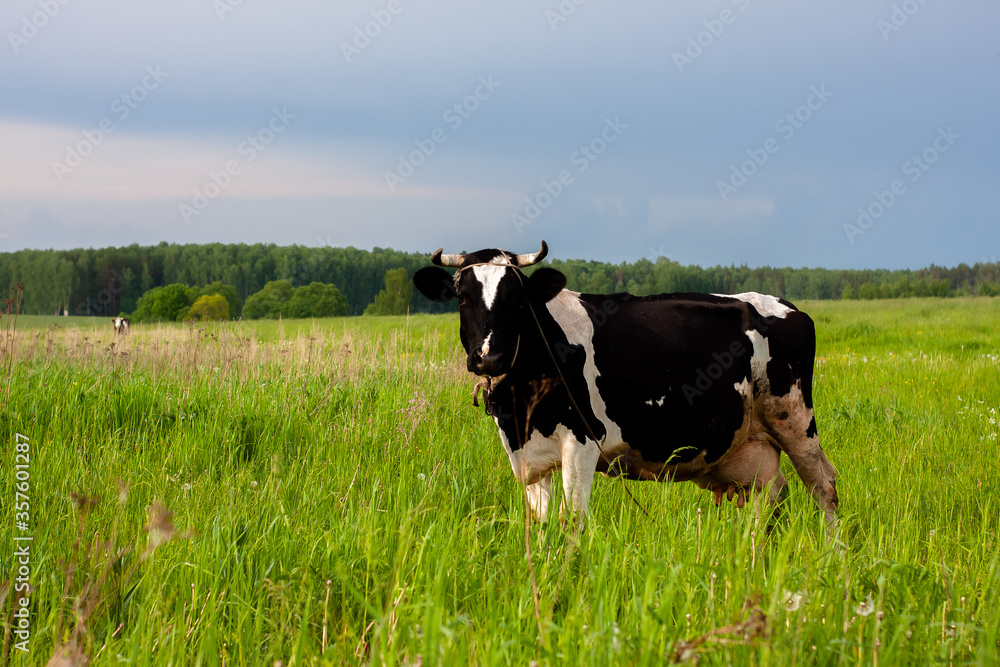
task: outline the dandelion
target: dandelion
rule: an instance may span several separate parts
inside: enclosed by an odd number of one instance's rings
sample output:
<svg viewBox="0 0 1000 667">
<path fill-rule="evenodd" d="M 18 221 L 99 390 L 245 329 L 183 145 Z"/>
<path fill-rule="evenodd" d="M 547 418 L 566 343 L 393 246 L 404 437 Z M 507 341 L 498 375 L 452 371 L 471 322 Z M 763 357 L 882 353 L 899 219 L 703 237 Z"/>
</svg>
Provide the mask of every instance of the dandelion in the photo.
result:
<svg viewBox="0 0 1000 667">
<path fill-rule="evenodd" d="M 189 483 L 185 483 L 182 485 L 182 489 L 185 493 L 186 492 L 190 491 L 192 489 L 192 485 Z"/>
<path fill-rule="evenodd" d="M 787 611 L 792 612 L 796 611 L 800 608 L 804 595 L 800 592 L 792 593 L 786 590 L 785 589 L 783 597 L 783 602 L 785 605 Z"/>
<path fill-rule="evenodd" d="M 423 481 L 427 478 L 426 477 L 424 473 L 418 473 L 417 476 L 416 476 L 419 481 Z"/>
<path fill-rule="evenodd" d="M 257 481 L 253 480 L 250 484 L 251 488 L 256 488 L 258 484 Z"/>
<path fill-rule="evenodd" d="M 866 599 L 859 602 L 855 608 L 855 612 L 857 615 L 865 617 L 871 614 L 874 610 L 874 602 L 871 594 L 869 593 Z"/>
</svg>

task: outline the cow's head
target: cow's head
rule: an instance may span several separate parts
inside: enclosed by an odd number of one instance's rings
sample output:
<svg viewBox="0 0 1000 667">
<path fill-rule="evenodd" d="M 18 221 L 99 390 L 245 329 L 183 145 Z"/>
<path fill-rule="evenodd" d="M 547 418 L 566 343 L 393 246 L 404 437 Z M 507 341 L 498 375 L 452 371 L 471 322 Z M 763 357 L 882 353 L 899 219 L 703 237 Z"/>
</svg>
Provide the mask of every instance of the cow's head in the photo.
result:
<svg viewBox="0 0 1000 667">
<path fill-rule="evenodd" d="M 546 303 L 565 287 L 566 277 L 555 269 L 539 268 L 529 278 L 519 270 L 541 261 L 549 251 L 543 240 L 540 252 L 518 255 L 497 249 L 488 249 L 465 255 L 444 255 L 439 248 L 430 259 L 435 265 L 459 269 L 454 275 L 440 268 L 426 267 L 416 272 L 413 281 L 418 290 L 431 301 L 445 302 L 455 298 L 459 299 L 461 341 L 467 353 L 467 369 L 477 374 L 496 377 L 509 372 L 517 356 L 524 326 L 536 327 L 528 309 L 529 303 L 539 305 Z"/>
</svg>

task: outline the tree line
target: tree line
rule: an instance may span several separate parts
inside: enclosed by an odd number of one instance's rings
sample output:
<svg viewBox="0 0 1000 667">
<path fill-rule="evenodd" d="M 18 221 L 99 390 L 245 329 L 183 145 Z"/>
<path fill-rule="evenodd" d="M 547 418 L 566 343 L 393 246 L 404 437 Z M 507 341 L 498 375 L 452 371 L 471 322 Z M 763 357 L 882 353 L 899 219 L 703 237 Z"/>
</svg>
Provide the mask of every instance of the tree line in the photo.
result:
<svg viewBox="0 0 1000 667">
<path fill-rule="evenodd" d="M 290 312 L 308 312 L 303 300 L 310 294 L 335 304 L 339 314 L 346 305 L 347 314 L 397 311 L 407 305 L 411 312 L 437 312 L 456 309 L 456 303 L 433 304 L 405 285 L 416 270 L 429 264 L 429 255 L 379 248 L 368 251 L 355 248 L 280 246 L 272 244 L 162 244 L 157 245 L 65 250 L 24 250 L 0 254 L 0 284 L 10 286 L 19 281 L 25 286 L 22 312 L 31 314 L 114 315 L 140 312 L 140 299 L 152 290 L 178 284 L 190 289 L 186 296 L 217 296 L 225 285 L 228 302 L 244 304 L 273 281 L 288 281 L 270 289 L 289 304 L 296 290 L 315 284 L 334 286 L 347 303 L 325 288 L 313 287 L 303 292 L 303 297 L 286 306 Z M 848 270 L 730 266 L 701 267 L 682 264 L 663 257 L 618 264 L 577 260 L 554 260 L 541 263 L 566 273 L 569 289 L 600 294 L 625 291 L 638 295 L 672 292 L 734 293 L 756 291 L 790 299 L 891 298 L 922 296 L 1000 295 L 1000 265 L 994 262 L 948 268 L 933 265 L 919 270 Z"/>
</svg>

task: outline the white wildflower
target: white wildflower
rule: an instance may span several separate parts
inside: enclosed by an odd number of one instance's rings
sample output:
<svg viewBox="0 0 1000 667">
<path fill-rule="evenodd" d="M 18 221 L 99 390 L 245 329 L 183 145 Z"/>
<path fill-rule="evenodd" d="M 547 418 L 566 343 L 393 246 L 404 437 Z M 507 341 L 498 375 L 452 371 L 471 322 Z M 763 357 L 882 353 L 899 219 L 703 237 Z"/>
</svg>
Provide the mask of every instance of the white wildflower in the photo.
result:
<svg viewBox="0 0 1000 667">
<path fill-rule="evenodd" d="M 783 603 L 787 611 L 792 612 L 797 611 L 800 607 L 804 597 L 803 593 L 799 592 L 793 593 L 785 590 L 783 596 Z"/>
<path fill-rule="evenodd" d="M 869 593 L 866 599 L 859 602 L 855 609 L 855 613 L 861 616 L 865 617 L 871 614 L 874 610 L 874 602 L 871 594 Z"/>
</svg>

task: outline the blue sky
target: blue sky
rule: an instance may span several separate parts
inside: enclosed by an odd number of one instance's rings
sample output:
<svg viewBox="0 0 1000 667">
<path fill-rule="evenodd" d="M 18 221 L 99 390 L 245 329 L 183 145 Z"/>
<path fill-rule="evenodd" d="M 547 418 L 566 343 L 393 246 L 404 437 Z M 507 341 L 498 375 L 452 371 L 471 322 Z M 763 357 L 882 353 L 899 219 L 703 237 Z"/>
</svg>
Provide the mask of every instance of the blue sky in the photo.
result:
<svg viewBox="0 0 1000 667">
<path fill-rule="evenodd" d="M 622 261 L 664 255 L 681 263 L 900 268 L 996 261 L 1000 253 L 1000 4 L 992 0 L 765 2 L 758 0 L 687 2 L 365 0 L 361 2 L 226 0 L 117 1 L 7 0 L 0 11 L 0 251 L 175 242 L 262 242 L 453 251 L 499 246 L 518 252 L 533 251 L 544 237 L 554 257 Z"/>
</svg>

